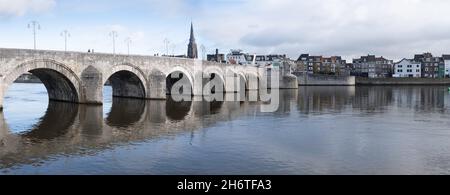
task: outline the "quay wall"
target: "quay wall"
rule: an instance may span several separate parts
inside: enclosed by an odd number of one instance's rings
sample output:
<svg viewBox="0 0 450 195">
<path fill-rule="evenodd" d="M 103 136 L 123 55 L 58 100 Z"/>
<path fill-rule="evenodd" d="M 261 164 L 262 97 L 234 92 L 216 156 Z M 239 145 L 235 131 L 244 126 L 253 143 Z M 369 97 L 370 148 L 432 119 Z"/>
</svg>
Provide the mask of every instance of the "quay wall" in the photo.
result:
<svg viewBox="0 0 450 195">
<path fill-rule="evenodd" d="M 356 84 L 359 85 L 450 85 L 450 78 L 367 78 L 357 77 L 356 80 Z"/>
<path fill-rule="evenodd" d="M 354 76 L 342 76 L 324 75 L 320 75 L 306 74 L 299 72 L 297 72 L 293 74 L 297 76 L 298 84 L 301 86 L 352 86 L 356 85 L 356 81 Z"/>
</svg>

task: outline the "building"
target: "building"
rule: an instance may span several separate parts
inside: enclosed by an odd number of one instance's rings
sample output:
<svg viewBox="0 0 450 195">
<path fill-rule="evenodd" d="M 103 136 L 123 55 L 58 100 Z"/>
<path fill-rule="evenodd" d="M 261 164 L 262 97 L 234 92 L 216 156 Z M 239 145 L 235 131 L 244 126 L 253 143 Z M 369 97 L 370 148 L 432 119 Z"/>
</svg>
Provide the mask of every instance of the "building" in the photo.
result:
<svg viewBox="0 0 450 195">
<path fill-rule="evenodd" d="M 297 70 L 295 71 L 300 71 L 304 72 L 305 71 L 311 74 L 327 74 L 344 75 L 348 75 L 349 71 L 346 67 L 347 62 L 341 58 L 343 57 L 339 56 L 324 57 L 322 56 L 311 56 L 308 54 L 301 54 L 297 61 Z"/>
<path fill-rule="evenodd" d="M 198 57 L 198 53 L 197 46 L 194 35 L 193 23 L 191 23 L 190 38 L 188 46 L 187 57 L 193 59 L 197 59 Z"/>
<path fill-rule="evenodd" d="M 222 63 L 226 63 L 225 55 L 223 54 L 219 54 L 219 50 L 217 48 L 215 54 L 208 54 L 207 57 L 207 61 L 210 61 Z"/>
<path fill-rule="evenodd" d="M 226 59 L 227 63 L 232 64 L 246 65 L 250 65 L 258 67 L 275 68 L 279 67 L 284 62 L 290 61 L 291 60 L 287 58 L 286 54 L 280 54 L 258 55 L 251 55 L 247 53 L 243 53 L 242 50 L 231 50 L 231 52 L 227 55 Z"/>
<path fill-rule="evenodd" d="M 248 65 L 253 61 L 253 57 L 246 53 L 243 53 L 242 50 L 230 50 L 232 51 L 228 54 L 227 55 L 226 59 L 227 63 L 231 64 Z"/>
<path fill-rule="evenodd" d="M 393 77 L 398 78 L 419 78 L 422 76 L 421 71 L 421 63 L 419 62 L 417 62 L 412 59 L 403 59 L 399 62 L 394 64 L 394 73 Z"/>
<path fill-rule="evenodd" d="M 320 71 L 320 69 L 322 62 L 322 56 L 312 56 L 308 54 L 301 54 L 297 61 L 297 66 L 299 70 L 296 71 L 304 71 L 311 74 L 317 73 L 317 75 Z"/>
<path fill-rule="evenodd" d="M 415 55 L 414 60 L 414 61 L 419 62 L 421 63 L 421 67 L 422 75 L 423 78 L 443 78 L 445 75 L 445 66 L 444 61 L 442 57 L 435 57 L 430 53 L 425 53 L 423 54 L 419 54 Z"/>
<path fill-rule="evenodd" d="M 281 62 L 285 60 L 286 59 L 286 55 L 272 54 L 270 55 L 258 55 L 254 56 L 257 58 L 254 61 L 252 60 L 252 64 L 259 67 L 268 67 L 270 66 L 275 67 L 279 67 Z M 253 57 L 250 57 L 251 60 Z"/>
<path fill-rule="evenodd" d="M 443 57 L 442 57 L 444 61 L 445 69 L 445 77 L 449 78 L 450 76 L 450 55 L 443 55 Z"/>
<path fill-rule="evenodd" d="M 330 57 L 326 57 L 322 58 L 322 62 L 323 61 L 320 67 L 320 73 L 325 74 L 344 75 L 349 75 L 349 70 L 346 69 L 346 60 L 343 60 L 341 56 L 332 56 Z"/>
<path fill-rule="evenodd" d="M 353 63 L 346 63 L 345 66 L 345 71 L 346 71 L 344 75 L 345 76 L 350 76 L 352 72 L 354 69 Z"/>
<path fill-rule="evenodd" d="M 356 76 L 372 78 L 384 78 L 391 77 L 393 73 L 393 61 L 391 60 L 386 59 L 383 57 L 377 57 L 374 55 L 368 55 L 366 56 L 362 56 L 361 58 L 357 59 L 353 59 L 353 75 Z"/>
</svg>

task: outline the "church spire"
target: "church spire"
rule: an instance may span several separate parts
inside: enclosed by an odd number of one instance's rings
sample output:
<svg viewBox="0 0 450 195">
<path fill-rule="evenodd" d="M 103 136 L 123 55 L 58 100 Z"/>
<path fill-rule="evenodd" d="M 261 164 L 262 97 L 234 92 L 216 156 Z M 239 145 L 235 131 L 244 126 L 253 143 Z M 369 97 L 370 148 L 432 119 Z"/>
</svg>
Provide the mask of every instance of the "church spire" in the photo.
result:
<svg viewBox="0 0 450 195">
<path fill-rule="evenodd" d="M 191 23 L 190 38 L 190 42 L 195 42 L 194 29 L 192 21 Z"/>
<path fill-rule="evenodd" d="M 194 59 L 198 58 L 198 54 L 197 45 L 195 40 L 193 24 L 191 21 L 190 38 L 188 46 L 188 50 L 187 54 L 188 58 L 190 58 Z"/>
</svg>

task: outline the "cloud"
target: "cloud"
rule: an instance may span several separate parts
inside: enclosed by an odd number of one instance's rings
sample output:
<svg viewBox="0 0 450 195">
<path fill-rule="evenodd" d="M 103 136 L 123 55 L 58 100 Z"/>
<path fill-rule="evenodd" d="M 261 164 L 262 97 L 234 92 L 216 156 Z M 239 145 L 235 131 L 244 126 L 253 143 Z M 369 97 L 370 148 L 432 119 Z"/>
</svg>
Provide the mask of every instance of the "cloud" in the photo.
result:
<svg viewBox="0 0 450 195">
<path fill-rule="evenodd" d="M 274 51 L 278 53 L 286 53 L 295 58 L 302 52 L 309 52 L 317 54 L 353 56 L 371 53 L 387 56 L 397 59 L 404 57 L 410 57 L 416 52 L 430 51 L 437 54 L 449 53 L 450 27 L 450 1 L 442 0 L 379 0 L 375 1 L 367 0 L 324 0 L 318 1 L 296 0 L 248 0 L 237 3 L 233 1 L 216 6 L 212 4 L 210 9 L 202 9 L 192 13 L 200 22 L 201 33 L 211 39 L 226 47 L 233 45 L 254 52 L 265 53 Z"/>
<path fill-rule="evenodd" d="M 97 35 L 86 32 L 86 37 L 93 40 L 89 44 L 105 41 L 105 47 L 109 52 L 110 38 L 106 35 L 112 30 L 119 31 L 119 40 L 129 36 L 135 40 L 135 51 L 139 50 L 143 53 L 150 51 L 160 52 L 166 37 L 176 44 L 178 53 L 185 52 L 189 29 L 189 21 L 193 19 L 198 45 L 204 45 L 210 51 L 218 47 L 221 51 L 240 48 L 252 53 L 285 53 L 296 59 L 300 53 L 309 53 L 317 55 L 342 55 L 347 59 L 355 56 L 371 54 L 381 55 L 395 59 L 410 57 L 415 53 L 429 51 L 437 55 L 450 52 L 450 0 L 322 0 L 318 1 L 304 0 L 145 0 L 120 1 L 116 0 L 71 0 L 69 1 L 58 1 L 58 9 L 56 15 L 61 16 L 60 20 L 67 20 L 78 23 L 79 27 L 95 30 Z M 57 0 L 0 0 L 0 16 L 18 16 L 31 12 L 42 12 L 52 8 Z M 107 26 L 104 24 L 121 24 Z"/>
<path fill-rule="evenodd" d="M 259 31 L 254 33 L 250 33 L 243 36 L 239 41 L 241 43 L 257 47 L 272 47 L 281 46 L 285 44 L 288 44 L 293 42 L 300 41 L 301 37 L 295 35 L 291 33 L 286 32 L 274 31 L 269 29 L 265 29 L 267 30 Z"/>
<path fill-rule="evenodd" d="M 0 16 L 6 17 L 15 16 L 22 16 L 29 12 L 37 13 L 44 12 L 54 7 L 56 3 L 55 0 L 12 0 L 14 1 L 8 0 L 0 0 Z"/>
</svg>

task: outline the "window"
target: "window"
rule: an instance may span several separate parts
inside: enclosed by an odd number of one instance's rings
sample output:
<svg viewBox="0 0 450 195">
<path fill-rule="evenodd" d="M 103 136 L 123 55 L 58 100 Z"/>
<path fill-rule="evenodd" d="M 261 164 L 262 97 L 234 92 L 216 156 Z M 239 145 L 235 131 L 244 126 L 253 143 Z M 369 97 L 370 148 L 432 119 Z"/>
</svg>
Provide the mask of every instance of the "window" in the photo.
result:
<svg viewBox="0 0 450 195">
<path fill-rule="evenodd" d="M 418 68 L 416 71 L 417 73 L 421 71 L 419 70 Z"/>
<path fill-rule="evenodd" d="M 402 68 L 402 65 L 398 65 L 398 68 Z"/>
</svg>

